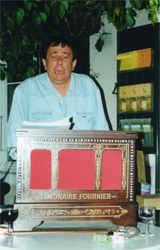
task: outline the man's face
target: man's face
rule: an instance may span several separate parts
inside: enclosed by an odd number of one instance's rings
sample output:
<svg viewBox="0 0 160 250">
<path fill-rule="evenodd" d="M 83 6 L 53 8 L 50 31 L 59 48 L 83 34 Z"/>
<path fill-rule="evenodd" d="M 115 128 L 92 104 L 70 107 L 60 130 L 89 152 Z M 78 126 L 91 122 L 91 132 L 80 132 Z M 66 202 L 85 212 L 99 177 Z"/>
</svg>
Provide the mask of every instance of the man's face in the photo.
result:
<svg viewBox="0 0 160 250">
<path fill-rule="evenodd" d="M 64 84 L 69 83 L 69 81 L 71 73 L 74 69 L 76 64 L 76 60 L 73 60 L 73 53 L 71 48 L 67 46 L 62 47 L 61 45 L 56 45 L 58 46 L 50 46 L 47 51 L 46 59 L 42 59 L 43 63 L 45 69 L 48 73 L 50 80 L 55 84 Z"/>
</svg>

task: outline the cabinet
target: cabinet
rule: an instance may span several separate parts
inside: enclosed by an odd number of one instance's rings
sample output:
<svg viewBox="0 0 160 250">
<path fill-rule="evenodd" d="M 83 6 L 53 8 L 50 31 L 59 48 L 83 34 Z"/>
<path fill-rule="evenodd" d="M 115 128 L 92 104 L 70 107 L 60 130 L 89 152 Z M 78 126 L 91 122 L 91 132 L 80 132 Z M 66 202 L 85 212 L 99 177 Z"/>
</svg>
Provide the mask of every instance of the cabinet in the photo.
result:
<svg viewBox="0 0 160 250">
<path fill-rule="evenodd" d="M 117 110 L 117 127 L 119 130 L 132 131 L 137 131 L 142 133 L 142 147 L 145 154 L 155 154 L 156 162 L 156 192 L 160 192 L 160 23 L 153 25 L 151 24 L 130 29 L 124 31 L 118 32 L 117 37 Z"/>
</svg>

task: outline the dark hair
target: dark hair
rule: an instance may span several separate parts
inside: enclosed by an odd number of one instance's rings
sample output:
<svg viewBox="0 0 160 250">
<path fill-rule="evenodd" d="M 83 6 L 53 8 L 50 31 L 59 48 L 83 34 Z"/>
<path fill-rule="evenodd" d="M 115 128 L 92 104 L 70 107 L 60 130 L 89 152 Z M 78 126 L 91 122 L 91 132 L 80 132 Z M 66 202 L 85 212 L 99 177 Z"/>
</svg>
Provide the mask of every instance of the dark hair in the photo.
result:
<svg viewBox="0 0 160 250">
<path fill-rule="evenodd" d="M 77 58 L 77 54 L 75 46 L 74 41 L 70 39 L 65 37 L 60 37 L 60 36 L 58 37 L 51 37 L 45 40 L 42 45 L 41 48 L 41 52 L 42 58 L 46 58 L 48 48 L 51 46 L 55 46 L 60 45 L 63 47 L 67 46 L 71 48 L 73 53 L 73 59 L 76 59 Z"/>
</svg>

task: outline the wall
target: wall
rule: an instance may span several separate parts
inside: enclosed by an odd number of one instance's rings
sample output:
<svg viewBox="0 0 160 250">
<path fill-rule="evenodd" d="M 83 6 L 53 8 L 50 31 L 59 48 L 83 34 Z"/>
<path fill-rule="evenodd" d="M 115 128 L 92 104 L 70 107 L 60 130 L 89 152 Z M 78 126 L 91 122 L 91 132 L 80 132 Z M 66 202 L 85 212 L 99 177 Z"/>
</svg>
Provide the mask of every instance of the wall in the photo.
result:
<svg viewBox="0 0 160 250">
<path fill-rule="evenodd" d="M 110 33 L 112 34 L 107 34 L 105 37 L 105 43 L 103 48 L 101 52 L 98 52 L 95 47 L 95 43 L 98 36 L 98 34 L 93 35 L 90 39 L 90 66 L 91 74 L 96 75 L 97 75 L 96 79 L 103 89 L 105 95 L 106 103 L 108 110 L 109 115 L 113 128 L 116 129 L 116 96 L 112 94 L 113 89 L 116 82 L 116 36 L 117 38 L 116 30 L 112 24 L 108 24 L 106 21 L 105 24 L 104 28 L 106 32 Z"/>
</svg>

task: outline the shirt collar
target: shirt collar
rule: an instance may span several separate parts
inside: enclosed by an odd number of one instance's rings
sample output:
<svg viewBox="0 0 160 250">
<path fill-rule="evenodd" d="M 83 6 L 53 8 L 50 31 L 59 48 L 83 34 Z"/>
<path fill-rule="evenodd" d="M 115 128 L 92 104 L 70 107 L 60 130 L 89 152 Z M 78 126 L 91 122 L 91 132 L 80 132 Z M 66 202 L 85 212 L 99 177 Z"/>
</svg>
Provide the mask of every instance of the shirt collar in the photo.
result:
<svg viewBox="0 0 160 250">
<path fill-rule="evenodd" d="M 45 79 L 46 78 L 44 82 L 45 82 L 46 85 L 46 81 L 47 82 L 49 89 L 49 90 L 53 91 L 54 89 L 57 94 L 57 92 L 56 88 L 55 88 L 53 83 L 51 81 L 46 71 L 45 75 Z M 72 92 L 75 87 L 75 80 L 74 73 L 71 73 L 70 83 L 69 88 L 67 94 L 67 95 L 71 93 L 72 93 Z"/>
</svg>

